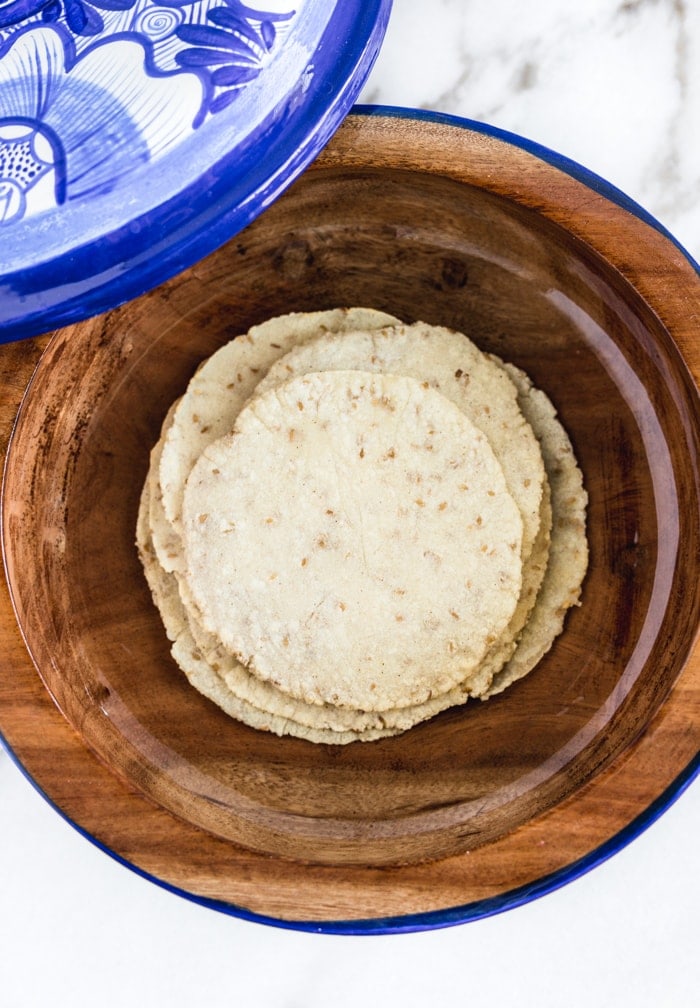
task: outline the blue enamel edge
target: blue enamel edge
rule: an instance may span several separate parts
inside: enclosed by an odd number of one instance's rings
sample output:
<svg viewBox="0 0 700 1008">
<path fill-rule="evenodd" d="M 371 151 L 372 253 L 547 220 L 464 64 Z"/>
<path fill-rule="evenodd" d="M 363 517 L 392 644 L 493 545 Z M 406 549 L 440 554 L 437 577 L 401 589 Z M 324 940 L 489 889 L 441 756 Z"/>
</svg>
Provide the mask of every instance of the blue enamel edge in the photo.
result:
<svg viewBox="0 0 700 1008">
<path fill-rule="evenodd" d="M 391 106 L 350 106 L 376 58 L 390 12 L 391 0 L 376 0 L 379 9 L 369 41 L 361 52 L 352 51 L 352 69 L 343 63 L 346 79 L 330 108 L 323 111 L 324 94 L 312 95 L 307 116 L 297 126 L 292 138 L 300 145 L 271 178 L 263 178 L 250 190 L 239 172 L 233 184 L 228 176 L 226 159 L 213 168 L 206 181 L 150 214 L 147 220 L 94 245 L 73 251 L 51 263 L 40 266 L 29 275 L 3 277 L 3 286 L 19 285 L 11 300 L 35 301 L 37 308 L 2 320 L 2 294 L 0 289 L 0 343 L 24 338 L 98 314 L 143 294 L 210 254 L 244 228 L 296 178 L 327 143 L 348 111 L 359 114 L 436 122 L 477 132 L 519 147 L 574 178 L 632 214 L 667 238 L 700 274 L 700 265 L 663 225 L 624 192 L 575 161 L 544 146 L 507 131 L 480 122 L 442 113 Z M 50 287 L 53 275 L 61 275 L 69 286 L 85 273 L 89 276 L 88 289 L 64 301 Z M 260 173 L 260 160 L 255 148 L 235 152 L 241 166 Z M 285 142 L 279 125 L 270 132 L 269 143 Z M 127 271 L 120 256 L 129 245 Z M 101 270 L 104 279 L 94 284 L 94 278 Z M 315 132 L 304 126 L 311 120 L 315 123 Z M 317 104 L 323 108 L 316 121 Z M 156 242 L 153 234 L 165 235 Z"/>
<path fill-rule="evenodd" d="M 285 920 L 255 913 L 243 907 L 193 894 L 154 876 L 114 852 L 68 817 L 48 796 L 20 762 L 4 736 L 0 733 L 0 741 L 19 770 L 50 806 L 81 835 L 120 864 L 167 891 L 210 909 L 247 921 L 285 929 L 311 933 L 343 935 L 395 934 L 439 929 L 475 921 L 511 910 L 540 898 L 581 877 L 616 854 L 644 832 L 678 799 L 700 772 L 700 752 L 695 757 L 658 798 L 624 828 L 596 849 L 566 867 L 533 882 L 495 897 L 436 911 L 379 918 L 331 921 Z"/>
<path fill-rule="evenodd" d="M 497 139 L 528 152 L 544 162 L 557 168 L 635 216 L 661 234 L 676 247 L 700 276 L 700 265 L 664 225 L 624 192 L 600 176 L 573 160 L 543 145 L 506 130 L 478 121 L 443 113 L 420 109 L 403 108 L 399 106 L 357 105 L 352 110 L 353 114 L 425 121 L 459 127 Z"/>
<path fill-rule="evenodd" d="M 293 108 L 261 125 L 247 143 L 227 154 L 197 181 L 170 200 L 122 228 L 29 269 L 6 273 L 0 277 L 0 343 L 29 337 L 100 314 L 137 297 L 200 261 L 244 228 L 295 180 L 327 143 L 349 111 L 375 61 L 388 24 L 392 0 L 342 0 L 330 18 L 314 56 L 314 71 L 301 108 Z"/>
</svg>

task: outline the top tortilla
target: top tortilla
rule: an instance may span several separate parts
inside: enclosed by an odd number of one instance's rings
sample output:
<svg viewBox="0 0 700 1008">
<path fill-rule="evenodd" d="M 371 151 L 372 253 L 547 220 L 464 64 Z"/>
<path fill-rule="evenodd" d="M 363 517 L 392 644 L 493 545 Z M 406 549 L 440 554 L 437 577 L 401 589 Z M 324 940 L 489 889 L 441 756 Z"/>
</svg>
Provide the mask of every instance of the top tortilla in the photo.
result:
<svg viewBox="0 0 700 1008">
<path fill-rule="evenodd" d="M 260 395 L 294 376 L 318 371 L 353 370 L 401 375 L 425 382 L 451 400 L 487 438 L 503 470 L 507 488 L 518 506 L 523 523 L 523 560 L 529 557 L 539 529 L 544 470 L 539 443 L 518 407 L 516 389 L 505 370 L 460 332 L 419 322 L 412 325 L 397 324 L 381 329 L 324 334 L 295 347 L 270 367 L 256 387 L 255 394 Z"/>
<path fill-rule="evenodd" d="M 446 397 L 410 378 L 336 371 L 301 376 L 253 400 L 239 416 L 233 431 L 205 449 L 187 481 L 183 505 L 183 537 L 188 585 L 205 626 L 258 677 L 307 702 L 378 711 L 420 703 L 466 680 L 512 616 L 521 589 L 522 520 L 486 437 Z"/>
</svg>

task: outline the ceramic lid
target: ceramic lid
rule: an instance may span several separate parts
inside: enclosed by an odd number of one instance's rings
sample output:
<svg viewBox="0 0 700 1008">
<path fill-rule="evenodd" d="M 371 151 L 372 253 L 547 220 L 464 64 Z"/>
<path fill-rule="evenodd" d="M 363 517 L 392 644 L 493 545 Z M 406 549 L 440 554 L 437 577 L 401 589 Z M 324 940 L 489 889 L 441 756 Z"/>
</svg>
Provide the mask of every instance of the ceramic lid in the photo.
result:
<svg viewBox="0 0 700 1008">
<path fill-rule="evenodd" d="M 385 33 L 392 0 L 166 0 L 0 0 L 0 341 L 28 336 L 93 315 L 140 295 L 205 256 L 250 222 L 306 167 L 338 127 L 365 81 Z"/>
</svg>

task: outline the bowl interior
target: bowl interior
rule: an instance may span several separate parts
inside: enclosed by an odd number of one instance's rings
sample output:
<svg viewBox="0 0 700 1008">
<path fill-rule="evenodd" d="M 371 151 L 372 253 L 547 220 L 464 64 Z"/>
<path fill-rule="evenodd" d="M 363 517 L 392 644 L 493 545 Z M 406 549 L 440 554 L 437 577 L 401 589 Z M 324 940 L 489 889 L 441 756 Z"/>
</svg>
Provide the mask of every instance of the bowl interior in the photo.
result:
<svg viewBox="0 0 700 1008">
<path fill-rule="evenodd" d="M 23 634 L 46 687 L 89 746 L 128 783 L 170 811 L 208 831 L 259 851 L 331 864 L 392 864 L 442 857 L 486 843 L 559 804 L 590 780 L 643 731 L 683 668 L 699 619 L 693 564 L 699 541 L 692 442 L 698 426 L 696 391 L 668 333 L 631 285 L 596 252 L 538 213 L 504 197 L 427 172 L 323 167 L 311 170 L 239 237 L 180 277 L 120 309 L 57 334 L 45 355 L 25 398 L 8 457 L 4 498 L 5 553 L 10 585 Z M 497 698 L 452 709 L 394 739 L 335 748 L 267 735 L 235 723 L 192 689 L 176 667 L 142 574 L 134 544 L 137 505 L 149 455 L 166 412 L 203 358 L 251 325 L 278 313 L 360 304 L 462 330 L 481 346 L 523 367 L 551 397 L 573 442 L 589 495 L 590 566 L 580 607 L 569 613 L 564 633 L 533 673 Z"/>
</svg>

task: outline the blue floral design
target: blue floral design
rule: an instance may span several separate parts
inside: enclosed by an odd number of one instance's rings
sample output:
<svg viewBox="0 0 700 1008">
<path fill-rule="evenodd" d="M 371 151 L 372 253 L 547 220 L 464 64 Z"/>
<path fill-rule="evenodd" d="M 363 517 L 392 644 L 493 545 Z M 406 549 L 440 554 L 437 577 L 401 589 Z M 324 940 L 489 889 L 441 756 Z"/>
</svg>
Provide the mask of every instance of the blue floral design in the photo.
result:
<svg viewBox="0 0 700 1008">
<path fill-rule="evenodd" d="M 42 21 L 47 22 L 56 22 L 63 16 L 67 25 L 76 35 L 89 36 L 99 35 L 105 28 L 105 21 L 98 9 L 105 11 L 124 11 L 132 9 L 137 0 L 81 0 L 49 0 L 42 12 Z"/>
<path fill-rule="evenodd" d="M 181 75 L 176 90 L 167 77 L 150 75 L 144 65 L 144 49 L 140 41 L 126 38 L 96 46 L 77 60 L 59 27 L 47 25 L 19 34 L 0 63 L 0 224 L 72 200 L 80 200 L 109 192 L 118 181 L 177 144 L 190 133 L 201 103 L 202 85 L 193 74 Z M 113 59 L 124 72 L 115 75 Z M 27 66 L 35 71 L 27 76 Z"/>
<path fill-rule="evenodd" d="M 4 28 L 8 26 L 18 24 L 37 14 L 51 2 L 51 0 L 0 0 L 0 28 Z"/>
<path fill-rule="evenodd" d="M 177 55 L 176 60 L 181 67 L 205 72 L 209 84 L 212 89 L 223 89 L 209 99 L 209 112 L 216 113 L 226 107 L 235 99 L 238 89 L 256 78 L 263 67 L 265 57 L 272 51 L 277 33 L 275 22 L 290 20 L 294 13 L 278 14 L 252 11 L 237 0 L 226 0 L 226 5 L 209 11 L 206 18 L 216 27 L 197 25 L 183 25 L 176 30 L 177 37 L 190 46 Z"/>
<path fill-rule="evenodd" d="M 235 0 L 0 0 L 0 226 L 66 202 L 107 193 L 120 181 L 176 145 L 209 116 L 227 108 L 245 86 L 262 73 L 278 41 L 280 23 L 290 21 L 296 12 L 279 13 L 253 9 Z"/>
</svg>

